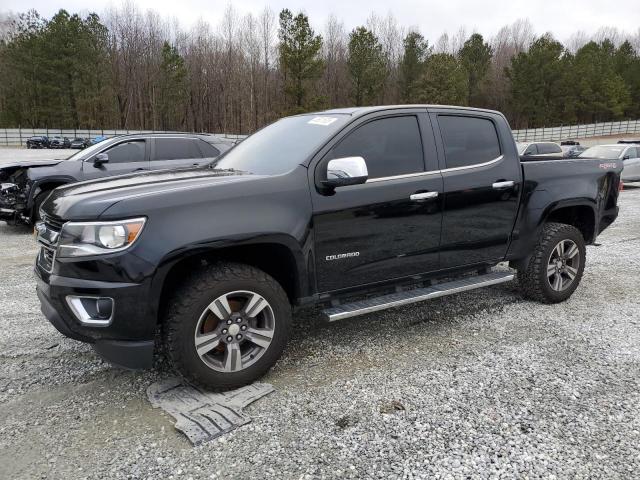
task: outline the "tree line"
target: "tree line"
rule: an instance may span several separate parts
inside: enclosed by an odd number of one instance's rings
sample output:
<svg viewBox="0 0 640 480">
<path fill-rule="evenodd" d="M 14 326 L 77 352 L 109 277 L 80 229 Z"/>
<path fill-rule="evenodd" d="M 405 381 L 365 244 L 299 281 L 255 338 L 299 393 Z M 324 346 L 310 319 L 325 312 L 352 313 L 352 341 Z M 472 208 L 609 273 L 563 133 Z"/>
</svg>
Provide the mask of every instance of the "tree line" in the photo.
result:
<svg viewBox="0 0 640 480">
<path fill-rule="evenodd" d="M 519 128 L 640 118 L 640 33 L 629 38 L 614 29 L 604 28 L 590 36 L 578 31 L 564 45 L 548 33 L 537 37 L 530 22 L 522 19 L 504 27 L 491 40 L 462 29 L 454 35 L 443 34 L 432 46 L 417 29 L 401 27 L 392 15 L 382 17 L 372 14 L 365 24 L 348 31 L 338 18 L 330 16 L 321 32 L 314 29 L 306 14 L 285 9 L 277 14 L 266 7 L 261 13 L 240 16 L 230 5 L 216 29 L 201 20 L 186 32 L 153 11 L 141 12 L 130 2 L 99 15 L 92 13 L 84 17 L 61 10 L 48 20 L 34 11 L 0 18 L 0 127 L 141 129 L 249 133 L 284 115 L 342 106 L 407 103 L 455 104 L 503 110 L 514 128 Z"/>
</svg>

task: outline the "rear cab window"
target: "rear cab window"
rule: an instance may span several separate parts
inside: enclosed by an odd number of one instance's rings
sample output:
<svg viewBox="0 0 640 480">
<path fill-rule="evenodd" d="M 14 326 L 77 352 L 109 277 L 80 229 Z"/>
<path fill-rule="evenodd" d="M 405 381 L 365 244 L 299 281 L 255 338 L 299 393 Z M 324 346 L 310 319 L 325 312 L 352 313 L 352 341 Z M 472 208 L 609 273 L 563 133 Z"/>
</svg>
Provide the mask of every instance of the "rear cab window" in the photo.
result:
<svg viewBox="0 0 640 480">
<path fill-rule="evenodd" d="M 497 159 L 501 154 L 499 138 L 495 125 L 490 119 L 481 117 L 439 114 L 438 121 L 444 146 L 446 167 L 451 168 L 467 167 L 482 164 Z"/>
</svg>

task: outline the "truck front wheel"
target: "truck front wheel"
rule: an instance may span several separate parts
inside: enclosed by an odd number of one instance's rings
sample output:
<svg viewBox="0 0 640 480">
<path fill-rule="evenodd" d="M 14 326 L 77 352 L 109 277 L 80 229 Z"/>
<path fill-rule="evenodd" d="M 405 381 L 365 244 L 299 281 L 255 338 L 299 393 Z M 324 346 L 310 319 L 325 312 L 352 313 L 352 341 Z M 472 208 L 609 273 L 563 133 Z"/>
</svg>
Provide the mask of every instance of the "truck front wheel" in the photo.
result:
<svg viewBox="0 0 640 480">
<path fill-rule="evenodd" d="M 522 268 L 518 270 L 518 279 L 520 287 L 525 297 L 545 303 L 556 303 L 561 302 L 569 298 L 578 286 L 584 271 L 586 252 L 584 239 L 580 231 L 571 225 L 556 223 L 546 223 L 543 228 L 538 242 L 527 264 Z"/>
<path fill-rule="evenodd" d="M 220 263 L 193 274 L 176 292 L 169 305 L 163 331 L 167 355 L 175 370 L 188 381 L 215 389 L 237 388 L 252 382 L 264 375 L 275 363 L 282 353 L 289 338 L 291 325 L 291 308 L 287 295 L 279 284 L 263 271 L 247 265 L 232 263 Z"/>
</svg>

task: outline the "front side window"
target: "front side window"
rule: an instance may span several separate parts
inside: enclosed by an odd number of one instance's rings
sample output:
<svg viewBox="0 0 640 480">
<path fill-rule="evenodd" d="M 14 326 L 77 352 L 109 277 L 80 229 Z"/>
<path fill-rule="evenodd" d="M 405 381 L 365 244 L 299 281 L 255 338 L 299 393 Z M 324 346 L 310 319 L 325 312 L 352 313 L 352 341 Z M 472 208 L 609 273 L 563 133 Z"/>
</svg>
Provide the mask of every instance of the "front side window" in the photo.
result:
<svg viewBox="0 0 640 480">
<path fill-rule="evenodd" d="M 155 138 L 155 151 L 153 160 L 161 161 L 166 160 L 171 160 L 190 159 L 201 158 L 202 156 L 194 140 L 187 138 Z"/>
<path fill-rule="evenodd" d="M 493 160 L 500 156 L 500 147 L 497 132 L 492 121 L 485 118 L 466 116 L 438 115 L 438 121 L 444 145 L 446 164 L 447 168 L 451 168 L 476 165 Z"/>
<path fill-rule="evenodd" d="M 132 141 L 119 144 L 105 151 L 108 155 L 109 161 L 110 164 L 117 163 L 124 163 L 141 162 L 145 161 L 145 142 L 142 140 L 138 141 Z"/>
<path fill-rule="evenodd" d="M 416 116 L 402 116 L 400 117 L 390 117 L 372 121 L 358 128 L 347 136 L 332 150 L 331 158 L 339 158 L 357 156 L 363 157 L 366 161 L 370 179 L 420 172 L 424 170 L 423 151 L 418 122 Z"/>
<path fill-rule="evenodd" d="M 524 155 L 534 155 L 538 154 L 538 149 L 536 145 L 535 144 L 529 146 L 524 153 Z"/>
</svg>

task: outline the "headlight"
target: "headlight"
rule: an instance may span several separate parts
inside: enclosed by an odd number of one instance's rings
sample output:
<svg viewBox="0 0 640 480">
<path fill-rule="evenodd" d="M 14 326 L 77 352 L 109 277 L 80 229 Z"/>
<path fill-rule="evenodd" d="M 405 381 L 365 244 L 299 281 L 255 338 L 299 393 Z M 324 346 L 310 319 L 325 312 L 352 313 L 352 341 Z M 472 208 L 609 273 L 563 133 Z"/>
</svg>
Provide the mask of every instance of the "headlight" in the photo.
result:
<svg viewBox="0 0 640 480">
<path fill-rule="evenodd" d="M 98 255 L 121 251 L 130 247 L 139 236 L 145 224 L 146 218 L 136 218 L 127 220 L 108 222 L 66 222 L 61 231 L 57 254 L 58 258 Z"/>
</svg>

